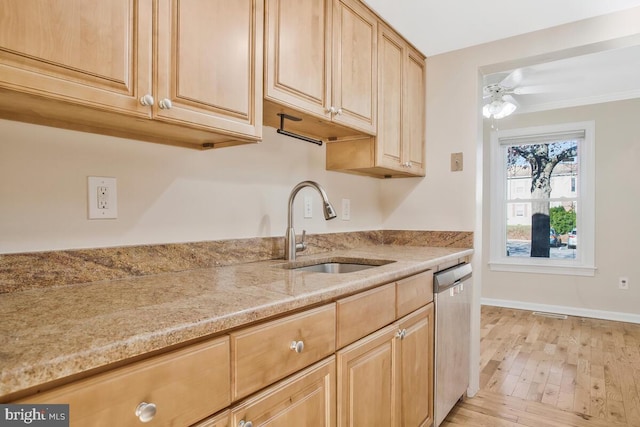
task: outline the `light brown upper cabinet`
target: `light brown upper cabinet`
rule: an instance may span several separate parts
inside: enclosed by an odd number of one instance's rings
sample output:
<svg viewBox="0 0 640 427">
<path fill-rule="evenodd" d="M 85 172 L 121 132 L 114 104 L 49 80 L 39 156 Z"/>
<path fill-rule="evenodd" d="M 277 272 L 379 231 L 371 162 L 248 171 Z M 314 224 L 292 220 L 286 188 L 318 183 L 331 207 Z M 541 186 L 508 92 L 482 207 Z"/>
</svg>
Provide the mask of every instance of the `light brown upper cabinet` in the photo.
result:
<svg viewBox="0 0 640 427">
<path fill-rule="evenodd" d="M 50 0 L 15 1 L 11 0 L 0 0 L 1 17 L 0 22 L 0 84 L 3 89 L 11 89 L 41 96 L 114 111 L 122 111 L 142 117 L 150 117 L 152 111 L 139 102 L 138 98 L 151 90 L 152 60 L 151 56 L 152 36 L 152 2 L 127 0 L 102 2 L 79 0 L 54 1 Z"/>
<path fill-rule="evenodd" d="M 383 177 L 396 177 L 425 176 L 425 134 L 426 70 L 425 57 L 385 24 L 380 22 L 378 29 L 378 129 L 376 138 L 355 139 L 348 141 L 329 142 L 327 146 L 327 169 Z"/>
<path fill-rule="evenodd" d="M 264 121 L 268 126 L 280 127 L 278 113 L 285 113 L 302 118 L 301 122 L 285 121 L 285 127 L 306 135 L 326 139 L 342 138 L 357 135 L 375 135 L 377 131 L 377 17 L 357 0 L 266 0 L 265 110 Z"/>
<path fill-rule="evenodd" d="M 378 68 L 380 101 L 379 106 L 379 122 L 377 161 L 378 165 L 393 171 L 406 172 L 412 175 L 424 176 L 425 92 L 425 61 L 423 56 L 412 48 L 393 31 L 384 25 L 379 26 L 379 55 L 380 59 Z"/>
<path fill-rule="evenodd" d="M 11 119 L 199 148 L 259 141 L 262 131 L 263 45 L 263 0 L 137 0 L 116 0 L 105 2 L 85 0 L 31 0 L 27 2 L 0 0 L 0 93 L 0 116 Z"/>
</svg>

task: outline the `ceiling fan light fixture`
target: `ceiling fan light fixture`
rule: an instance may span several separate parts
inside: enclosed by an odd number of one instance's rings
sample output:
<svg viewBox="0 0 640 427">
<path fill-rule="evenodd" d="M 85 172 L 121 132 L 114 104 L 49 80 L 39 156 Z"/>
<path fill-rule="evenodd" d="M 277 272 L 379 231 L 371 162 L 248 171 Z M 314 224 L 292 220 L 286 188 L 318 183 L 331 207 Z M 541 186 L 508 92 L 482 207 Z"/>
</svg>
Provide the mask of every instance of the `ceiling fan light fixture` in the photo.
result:
<svg viewBox="0 0 640 427">
<path fill-rule="evenodd" d="M 516 110 L 516 105 L 508 101 L 504 101 L 503 99 L 494 99 L 489 103 L 483 106 L 483 116 L 487 118 L 491 118 L 500 119 L 506 117 L 511 114 Z"/>
<path fill-rule="evenodd" d="M 497 113 L 494 114 L 495 119 L 501 119 L 508 116 L 513 113 L 516 109 L 516 105 L 512 103 L 507 101 L 503 101 L 502 104 L 501 110 Z"/>
</svg>

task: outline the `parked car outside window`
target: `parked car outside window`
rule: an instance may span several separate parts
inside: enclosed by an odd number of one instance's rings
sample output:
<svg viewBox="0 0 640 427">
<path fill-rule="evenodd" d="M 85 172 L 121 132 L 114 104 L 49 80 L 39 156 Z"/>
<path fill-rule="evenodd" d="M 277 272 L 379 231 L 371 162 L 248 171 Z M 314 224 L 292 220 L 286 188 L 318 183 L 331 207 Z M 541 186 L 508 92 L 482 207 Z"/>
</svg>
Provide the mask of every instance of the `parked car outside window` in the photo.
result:
<svg viewBox="0 0 640 427">
<path fill-rule="evenodd" d="M 577 246 L 577 232 L 576 228 L 573 228 L 571 232 L 569 234 L 567 243 L 567 247 L 571 249 L 575 249 Z"/>
<path fill-rule="evenodd" d="M 559 234 L 557 234 L 554 228 L 550 228 L 550 242 L 549 240 L 550 247 L 560 247 L 562 244 L 561 238 Z"/>
</svg>

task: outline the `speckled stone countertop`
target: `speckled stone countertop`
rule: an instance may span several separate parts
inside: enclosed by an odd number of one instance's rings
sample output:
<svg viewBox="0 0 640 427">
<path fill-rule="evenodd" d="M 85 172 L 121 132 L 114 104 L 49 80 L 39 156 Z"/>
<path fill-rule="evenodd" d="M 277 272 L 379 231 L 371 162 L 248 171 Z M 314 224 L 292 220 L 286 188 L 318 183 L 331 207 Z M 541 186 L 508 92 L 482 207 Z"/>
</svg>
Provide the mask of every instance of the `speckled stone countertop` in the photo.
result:
<svg viewBox="0 0 640 427">
<path fill-rule="evenodd" d="M 29 289 L 2 294 L 0 300 L 0 401 L 10 400 L 16 393 L 87 371 L 106 366 L 193 340 L 222 333 L 227 330 L 314 304 L 326 302 L 380 284 L 387 283 L 424 270 L 455 261 L 473 253 L 471 249 L 444 247 L 422 247 L 391 244 L 366 246 L 298 257 L 298 264 L 314 263 L 339 258 L 396 261 L 375 268 L 344 274 L 329 274 L 297 271 L 284 268 L 285 261 L 276 259 L 222 266 L 54 287 Z"/>
</svg>

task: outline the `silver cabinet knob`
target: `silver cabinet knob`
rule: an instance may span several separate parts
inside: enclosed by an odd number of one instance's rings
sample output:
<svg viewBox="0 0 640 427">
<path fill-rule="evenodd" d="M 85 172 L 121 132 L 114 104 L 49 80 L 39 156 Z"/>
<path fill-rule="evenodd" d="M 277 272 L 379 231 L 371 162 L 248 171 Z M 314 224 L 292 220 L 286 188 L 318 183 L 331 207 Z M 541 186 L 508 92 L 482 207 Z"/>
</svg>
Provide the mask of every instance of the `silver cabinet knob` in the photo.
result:
<svg viewBox="0 0 640 427">
<path fill-rule="evenodd" d="M 401 329 L 396 332 L 395 337 L 400 339 L 404 339 L 406 335 L 406 329 Z"/>
<path fill-rule="evenodd" d="M 146 106 L 153 106 L 155 102 L 153 96 L 149 94 L 145 94 L 145 95 L 141 97 L 139 101 L 140 101 L 141 105 Z"/>
<path fill-rule="evenodd" d="M 335 113 L 335 114 L 340 115 L 344 114 L 343 113 L 343 112 L 342 108 L 338 108 Z"/>
<path fill-rule="evenodd" d="M 292 341 L 290 347 L 290 349 L 296 352 L 297 353 L 301 353 L 304 349 L 304 345 L 303 341 Z"/>
<path fill-rule="evenodd" d="M 142 402 L 137 406 L 135 413 L 141 422 L 145 423 L 151 421 L 154 417 L 156 415 L 157 409 L 156 405 L 152 403 Z"/>
<path fill-rule="evenodd" d="M 172 102 L 167 98 L 163 98 L 163 99 L 159 101 L 159 107 L 162 109 L 167 109 L 167 110 L 172 108 Z"/>
<path fill-rule="evenodd" d="M 238 425 L 238 427 L 252 427 L 252 423 L 251 421 L 247 421 L 241 420 Z"/>
</svg>

